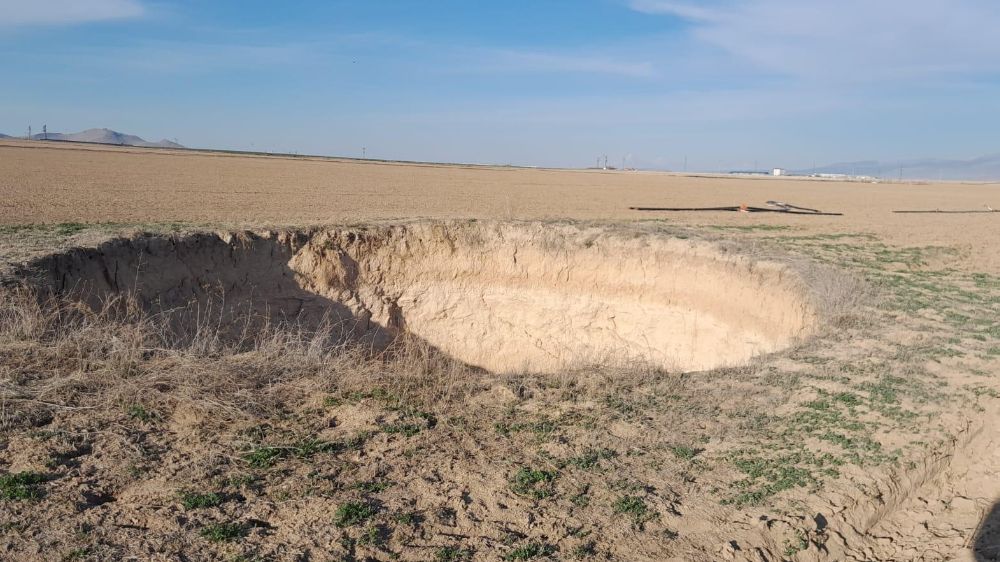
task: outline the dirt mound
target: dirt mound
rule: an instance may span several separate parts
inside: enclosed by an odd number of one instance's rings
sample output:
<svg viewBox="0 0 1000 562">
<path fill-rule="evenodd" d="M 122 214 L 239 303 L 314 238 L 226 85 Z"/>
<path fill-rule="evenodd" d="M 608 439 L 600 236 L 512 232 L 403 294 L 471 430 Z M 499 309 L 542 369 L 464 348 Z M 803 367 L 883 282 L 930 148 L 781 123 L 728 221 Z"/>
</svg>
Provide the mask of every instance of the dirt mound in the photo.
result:
<svg viewBox="0 0 1000 562">
<path fill-rule="evenodd" d="M 145 236 L 113 240 L 92 248 L 53 255 L 31 265 L 43 284 L 59 292 L 78 291 L 96 304 L 119 292 L 134 294 L 149 311 L 196 310 L 184 328 L 192 332 L 209 317 L 234 324 L 247 313 L 309 327 L 332 323 L 351 336 L 383 345 L 404 332 L 463 362 L 495 372 L 553 372 L 575 366 L 644 361 L 664 369 L 690 371 L 745 363 L 754 356 L 774 352 L 811 333 L 816 316 L 796 277 L 788 268 L 729 254 L 709 243 L 671 238 L 633 238 L 567 226 L 464 223 L 420 223 L 400 226 L 186 235 L 179 237 Z"/>
</svg>

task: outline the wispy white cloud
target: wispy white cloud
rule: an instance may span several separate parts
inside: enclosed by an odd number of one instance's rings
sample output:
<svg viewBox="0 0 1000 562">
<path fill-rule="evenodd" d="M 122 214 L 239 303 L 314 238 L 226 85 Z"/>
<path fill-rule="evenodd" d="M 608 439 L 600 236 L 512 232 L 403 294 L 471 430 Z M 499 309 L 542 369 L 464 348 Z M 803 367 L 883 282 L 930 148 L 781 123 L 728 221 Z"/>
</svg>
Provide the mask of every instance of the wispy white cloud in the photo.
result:
<svg viewBox="0 0 1000 562">
<path fill-rule="evenodd" d="M 422 123 L 489 123 L 495 126 L 516 124 L 525 126 L 601 128 L 611 126 L 630 126 L 637 130 L 649 127 L 668 128 L 677 126 L 726 125 L 741 122 L 758 126 L 780 120 L 807 119 L 815 114 L 854 108 L 859 102 L 851 96 L 816 96 L 811 88 L 797 87 L 774 88 L 757 87 L 753 88 L 707 91 L 683 90 L 659 94 L 613 95 L 561 95 L 545 98 L 507 100 L 484 112 L 481 103 L 450 100 L 430 104 L 421 111 L 412 111 L 405 116 L 393 117 L 403 122 Z"/>
<path fill-rule="evenodd" d="M 644 13 L 669 15 L 688 20 L 693 29 L 692 36 L 696 41 L 722 49 L 765 70 L 814 80 L 859 81 L 944 78 L 976 73 L 1000 71 L 1000 36 L 995 31 L 1000 25 L 1000 3 L 990 0 L 817 0 L 720 0 L 696 3 L 689 0 L 631 0 L 630 7 Z"/>
<path fill-rule="evenodd" d="M 0 0 L 0 27 L 38 26 L 47 25 L 68 25 L 140 17 L 146 12 L 145 7 L 137 0 Z"/>
<path fill-rule="evenodd" d="M 690 20 L 700 20 L 711 21 L 723 14 L 719 9 L 693 4 L 689 2 L 669 0 L 633 0 L 629 3 L 632 9 L 639 12 L 651 14 L 660 14 L 671 15 Z"/>
<path fill-rule="evenodd" d="M 305 63 L 314 59 L 315 49 L 306 43 L 262 44 L 181 42 L 145 42 L 124 50 L 116 50 L 114 56 L 109 59 L 103 49 L 90 53 L 90 62 L 96 65 L 106 65 L 155 74 L 194 74 L 221 71 L 255 69 Z"/>
<path fill-rule="evenodd" d="M 567 54 L 539 51 L 516 50 L 482 51 L 477 54 L 477 65 L 479 69 L 493 72 L 500 71 L 520 73 L 578 74 L 595 75 L 609 75 L 636 78 L 651 78 L 657 74 L 652 62 L 629 60 L 609 56 L 586 54 Z"/>
<path fill-rule="evenodd" d="M 39 48 L 17 52 L 19 60 L 37 65 L 41 68 L 67 66 L 83 71 L 82 76 L 87 80 L 110 76 L 163 77 L 209 75 L 225 72 L 270 71 L 276 68 L 300 68 L 325 64 L 332 65 L 337 60 L 350 62 L 347 55 L 337 55 L 335 45 L 318 41 L 270 42 L 253 42 L 230 40 L 211 42 L 192 40 L 179 41 L 139 39 L 127 44 L 93 45 L 81 45 L 69 50 L 58 48 Z"/>
</svg>

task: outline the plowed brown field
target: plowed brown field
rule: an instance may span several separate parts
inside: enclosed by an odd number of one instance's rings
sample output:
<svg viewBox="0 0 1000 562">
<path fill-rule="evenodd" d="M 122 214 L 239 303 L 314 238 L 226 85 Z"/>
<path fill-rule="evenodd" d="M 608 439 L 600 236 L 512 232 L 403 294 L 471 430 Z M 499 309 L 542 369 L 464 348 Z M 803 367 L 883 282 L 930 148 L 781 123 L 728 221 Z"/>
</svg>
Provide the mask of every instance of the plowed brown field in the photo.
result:
<svg viewBox="0 0 1000 562">
<path fill-rule="evenodd" d="M 247 224 L 294 224 L 422 218 L 567 219 L 663 219 L 682 224 L 741 225 L 788 225 L 812 233 L 873 233 L 890 244 L 945 245 L 958 248 L 978 270 L 1000 271 L 1000 252 L 995 245 L 1000 235 L 1000 214 L 893 214 L 891 210 L 982 210 L 986 204 L 1000 210 L 1000 184 L 872 184 L 760 177 L 695 176 L 663 173 L 522 169 L 257 156 L 0 140 L 0 225 L 63 222 L 143 222 L 184 221 Z M 741 204 L 761 205 L 768 200 L 779 200 L 827 211 L 843 212 L 845 217 L 813 217 L 724 213 L 644 213 L 627 209 L 631 206 L 724 206 Z"/>
</svg>

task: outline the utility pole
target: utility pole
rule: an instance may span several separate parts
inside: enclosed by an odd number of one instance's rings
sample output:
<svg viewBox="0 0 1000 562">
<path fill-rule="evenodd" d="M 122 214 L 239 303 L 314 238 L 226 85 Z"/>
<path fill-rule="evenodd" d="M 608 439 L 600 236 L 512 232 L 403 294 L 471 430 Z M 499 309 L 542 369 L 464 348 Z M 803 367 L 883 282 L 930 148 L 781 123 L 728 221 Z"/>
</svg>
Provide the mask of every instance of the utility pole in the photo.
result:
<svg viewBox="0 0 1000 562">
<path fill-rule="evenodd" d="M 621 170 L 625 171 L 626 158 L 624 155 L 622 158 L 622 163 Z"/>
<path fill-rule="evenodd" d="M 32 138 L 32 128 L 29 124 L 28 129 L 28 133 L 27 140 L 31 140 Z"/>
<path fill-rule="evenodd" d="M 366 159 L 366 147 L 362 147 L 362 158 L 365 159 Z"/>
<path fill-rule="evenodd" d="M 47 125 L 44 125 L 43 123 L 43 140 L 47 140 Z"/>
</svg>

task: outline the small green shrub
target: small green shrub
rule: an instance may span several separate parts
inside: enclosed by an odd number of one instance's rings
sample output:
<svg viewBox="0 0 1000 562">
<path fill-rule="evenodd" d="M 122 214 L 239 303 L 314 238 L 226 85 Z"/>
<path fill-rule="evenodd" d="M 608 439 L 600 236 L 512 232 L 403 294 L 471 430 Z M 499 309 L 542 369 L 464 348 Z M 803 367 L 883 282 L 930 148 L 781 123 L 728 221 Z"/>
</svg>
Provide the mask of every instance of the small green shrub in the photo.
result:
<svg viewBox="0 0 1000 562">
<path fill-rule="evenodd" d="M 464 562 L 472 559 L 473 552 L 469 549 L 465 549 L 455 546 L 447 546 L 439 549 L 435 552 L 435 562 Z"/>
<path fill-rule="evenodd" d="M 684 460 L 691 460 L 701 452 L 701 450 L 685 445 L 675 445 L 670 448 L 671 452 L 679 459 Z"/>
<path fill-rule="evenodd" d="M 614 513 L 629 516 L 632 520 L 633 526 L 642 529 L 645 523 L 649 522 L 656 517 L 655 513 L 649 508 L 643 499 L 637 496 L 626 495 L 619 498 L 612 505 Z"/>
<path fill-rule="evenodd" d="M 222 523 L 209 525 L 203 528 L 200 532 L 201 536 L 213 542 L 231 542 L 247 536 L 249 530 L 246 526 L 239 523 L 232 522 L 230 523 Z"/>
<path fill-rule="evenodd" d="M 342 528 L 356 525 L 366 521 L 376 514 L 377 510 L 372 506 L 366 503 L 356 502 L 348 502 L 339 506 L 335 513 L 335 524 Z"/>
<path fill-rule="evenodd" d="M 420 524 L 421 520 L 421 516 L 415 512 L 402 512 L 393 516 L 393 520 L 397 523 L 403 525 L 415 526 Z"/>
<path fill-rule="evenodd" d="M 593 468 L 597 466 L 600 460 L 612 458 L 616 456 L 615 452 L 608 449 L 595 450 L 589 449 L 579 456 L 567 459 L 566 464 L 584 470 Z"/>
<path fill-rule="evenodd" d="M 378 526 L 371 526 L 366 529 L 358 539 L 357 542 L 359 545 L 372 546 L 381 546 L 384 542 L 383 536 Z"/>
<path fill-rule="evenodd" d="M 258 468 L 267 468 L 273 465 L 279 459 L 283 456 L 283 451 L 275 447 L 258 447 L 245 454 L 244 458 L 251 467 Z"/>
<path fill-rule="evenodd" d="M 15 500 L 38 499 L 41 495 L 41 491 L 39 485 L 46 480 L 45 475 L 33 472 L 27 471 L 18 473 L 4 475 L 0 476 L 0 498 L 7 500 Z"/>
<path fill-rule="evenodd" d="M 407 437 L 411 437 L 417 435 L 422 429 L 421 425 L 411 424 L 397 423 L 399 424 L 392 424 L 384 426 L 382 429 L 386 434 L 401 434 Z"/>
<path fill-rule="evenodd" d="M 545 556 L 549 556 L 555 552 L 555 548 L 551 545 L 536 542 L 532 542 L 515 549 L 507 553 L 503 558 L 507 561 L 523 561 Z"/>
<path fill-rule="evenodd" d="M 392 487 L 393 483 L 388 481 L 367 481 L 356 483 L 353 487 L 356 489 L 368 493 L 380 493 Z"/>
<path fill-rule="evenodd" d="M 511 487 L 514 492 L 520 495 L 531 497 L 535 499 L 543 499 L 554 495 L 554 482 L 558 475 L 557 471 L 538 470 L 527 467 L 522 467 L 514 476 L 512 480 Z"/>
<path fill-rule="evenodd" d="M 129 406 L 127 410 L 129 417 L 144 422 L 149 422 L 155 419 L 155 414 L 146 409 L 142 404 L 134 404 Z"/>
<path fill-rule="evenodd" d="M 222 504 L 223 500 L 221 496 L 215 493 L 182 492 L 180 495 L 181 502 L 185 510 L 190 510 L 202 508 L 209 508 L 218 506 Z"/>
</svg>

